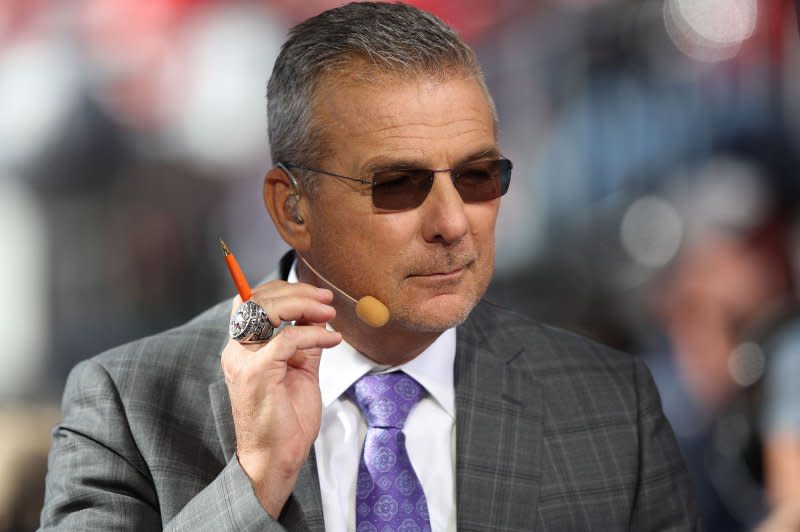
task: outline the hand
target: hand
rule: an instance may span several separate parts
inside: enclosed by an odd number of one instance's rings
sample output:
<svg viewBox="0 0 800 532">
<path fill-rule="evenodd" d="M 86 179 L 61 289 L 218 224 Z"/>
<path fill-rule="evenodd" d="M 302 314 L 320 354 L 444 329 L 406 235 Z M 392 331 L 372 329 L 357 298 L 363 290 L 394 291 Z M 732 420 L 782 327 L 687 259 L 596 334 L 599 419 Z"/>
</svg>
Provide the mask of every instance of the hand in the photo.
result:
<svg viewBox="0 0 800 532">
<path fill-rule="evenodd" d="M 230 339 L 222 354 L 221 361 L 231 401 L 239 462 L 253 484 L 255 492 L 263 506 L 273 517 L 277 517 L 293 489 L 299 472 L 319 431 L 321 415 L 321 400 L 318 379 L 318 370 L 322 349 L 334 346 L 342 340 L 339 333 L 327 330 L 324 324 L 335 318 L 335 309 L 330 305 L 334 296 L 329 290 L 317 288 L 307 284 L 272 281 L 254 289 L 253 298 L 267 313 L 276 328 L 282 321 L 294 321 L 295 325 L 285 327 L 267 343 L 243 345 Z M 237 296 L 234 301 L 234 311 L 242 302 Z"/>
</svg>

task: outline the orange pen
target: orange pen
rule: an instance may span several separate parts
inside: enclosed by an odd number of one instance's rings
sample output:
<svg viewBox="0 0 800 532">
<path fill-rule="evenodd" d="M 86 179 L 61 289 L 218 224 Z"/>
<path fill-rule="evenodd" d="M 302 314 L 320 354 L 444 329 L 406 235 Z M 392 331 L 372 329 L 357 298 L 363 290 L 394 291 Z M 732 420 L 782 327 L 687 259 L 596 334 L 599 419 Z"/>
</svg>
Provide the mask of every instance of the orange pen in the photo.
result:
<svg viewBox="0 0 800 532">
<path fill-rule="evenodd" d="M 220 237 L 220 243 L 229 271 L 240 296 L 243 302 L 250 299 L 252 295 L 251 288 L 235 257 L 222 239 Z"/>
</svg>

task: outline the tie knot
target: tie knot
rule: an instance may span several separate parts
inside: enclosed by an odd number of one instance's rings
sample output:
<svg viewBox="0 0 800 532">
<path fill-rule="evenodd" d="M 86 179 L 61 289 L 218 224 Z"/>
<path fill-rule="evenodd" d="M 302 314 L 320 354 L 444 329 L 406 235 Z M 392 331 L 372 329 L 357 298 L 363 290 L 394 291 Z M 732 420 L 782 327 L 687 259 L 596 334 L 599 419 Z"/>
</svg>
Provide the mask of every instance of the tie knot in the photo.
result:
<svg viewBox="0 0 800 532">
<path fill-rule="evenodd" d="M 348 389 L 348 394 L 355 400 L 366 420 L 368 427 L 393 428 L 402 428 L 409 413 L 422 396 L 423 388 L 415 379 L 400 371 L 383 374 L 368 374 L 363 376 Z"/>
</svg>

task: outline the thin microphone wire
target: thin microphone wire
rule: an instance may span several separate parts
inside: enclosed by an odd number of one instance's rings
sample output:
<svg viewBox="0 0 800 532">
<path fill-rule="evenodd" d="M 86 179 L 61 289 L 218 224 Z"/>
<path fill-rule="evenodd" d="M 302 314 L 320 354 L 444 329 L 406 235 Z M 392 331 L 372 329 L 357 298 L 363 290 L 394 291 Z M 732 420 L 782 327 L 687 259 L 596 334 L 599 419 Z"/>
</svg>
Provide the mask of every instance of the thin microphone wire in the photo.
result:
<svg viewBox="0 0 800 532">
<path fill-rule="evenodd" d="M 304 264 L 314 273 L 321 279 L 326 283 L 355 304 L 358 304 L 358 301 L 346 293 L 331 282 L 310 265 L 302 255 L 299 254 L 297 255 Z"/>
</svg>

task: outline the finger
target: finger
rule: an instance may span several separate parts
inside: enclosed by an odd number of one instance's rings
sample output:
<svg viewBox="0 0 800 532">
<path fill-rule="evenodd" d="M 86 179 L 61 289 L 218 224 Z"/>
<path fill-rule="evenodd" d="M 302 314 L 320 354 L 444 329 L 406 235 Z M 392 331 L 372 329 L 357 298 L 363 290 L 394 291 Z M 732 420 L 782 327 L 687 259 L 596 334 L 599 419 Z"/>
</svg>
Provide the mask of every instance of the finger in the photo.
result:
<svg viewBox="0 0 800 532">
<path fill-rule="evenodd" d="M 302 324 L 307 323 L 327 323 L 335 318 L 336 312 L 333 306 L 307 297 L 298 297 L 294 295 L 290 296 L 262 298 L 257 299 L 257 303 L 264 309 L 273 325 L 277 326 L 283 321 L 287 322 L 298 321 Z"/>
<path fill-rule="evenodd" d="M 269 282 L 259 285 L 252 289 L 253 299 L 257 301 L 266 297 L 283 297 L 289 295 L 304 296 L 325 303 L 330 303 L 333 299 L 333 293 L 329 290 L 325 288 L 319 288 L 306 283 L 291 283 L 281 280 L 274 280 Z M 238 293 L 233 298 L 232 303 L 233 311 L 235 311 L 243 301 Z"/>
<path fill-rule="evenodd" d="M 340 333 L 317 326 L 289 326 L 282 330 L 267 343 L 257 344 L 242 344 L 233 340 L 228 341 L 221 355 L 221 362 L 223 370 L 226 374 L 243 364 L 249 365 L 267 363 L 271 361 L 278 361 L 286 363 L 295 352 L 310 349 L 321 349 L 336 346 L 341 340 Z"/>
<path fill-rule="evenodd" d="M 285 328 L 267 344 L 257 351 L 256 356 L 277 361 L 286 362 L 299 351 L 314 349 L 321 349 L 333 347 L 341 342 L 342 338 L 340 333 L 317 326 L 290 326 Z"/>
<path fill-rule="evenodd" d="M 296 351 L 289 359 L 286 363 L 291 367 L 311 372 L 312 374 L 317 375 L 318 373 L 322 353 L 322 349 L 318 348 L 314 348 L 312 349 L 305 349 Z"/>
<path fill-rule="evenodd" d="M 243 364 L 248 362 L 250 357 L 253 357 L 260 349 L 264 347 L 264 344 L 243 344 L 231 339 L 229 339 L 220 356 L 221 365 L 223 372 L 227 375 Z"/>
<path fill-rule="evenodd" d="M 278 327 L 282 321 L 294 321 L 298 319 L 305 322 L 310 321 L 326 322 L 331 320 L 336 316 L 332 306 L 325 306 L 333 301 L 333 295 L 330 290 L 316 287 L 305 283 L 290 283 L 280 280 L 274 280 L 254 288 L 252 299 L 264 309 L 274 327 Z M 231 315 L 233 315 L 242 303 L 241 298 L 237 296 L 233 298 Z M 305 299 L 305 304 L 298 302 Z"/>
<path fill-rule="evenodd" d="M 327 328 L 328 326 L 328 322 L 320 322 L 300 320 L 296 320 L 294 323 L 295 326 L 314 326 L 318 327 Z"/>
<path fill-rule="evenodd" d="M 316 300 L 323 303 L 330 303 L 333 299 L 333 293 L 329 290 L 325 288 L 319 288 L 309 284 L 300 282 L 295 283 L 291 283 L 281 280 L 274 280 L 267 283 L 257 286 L 252 290 L 254 299 L 259 300 L 263 297 L 285 297 L 289 296 L 306 297 Z"/>
</svg>

